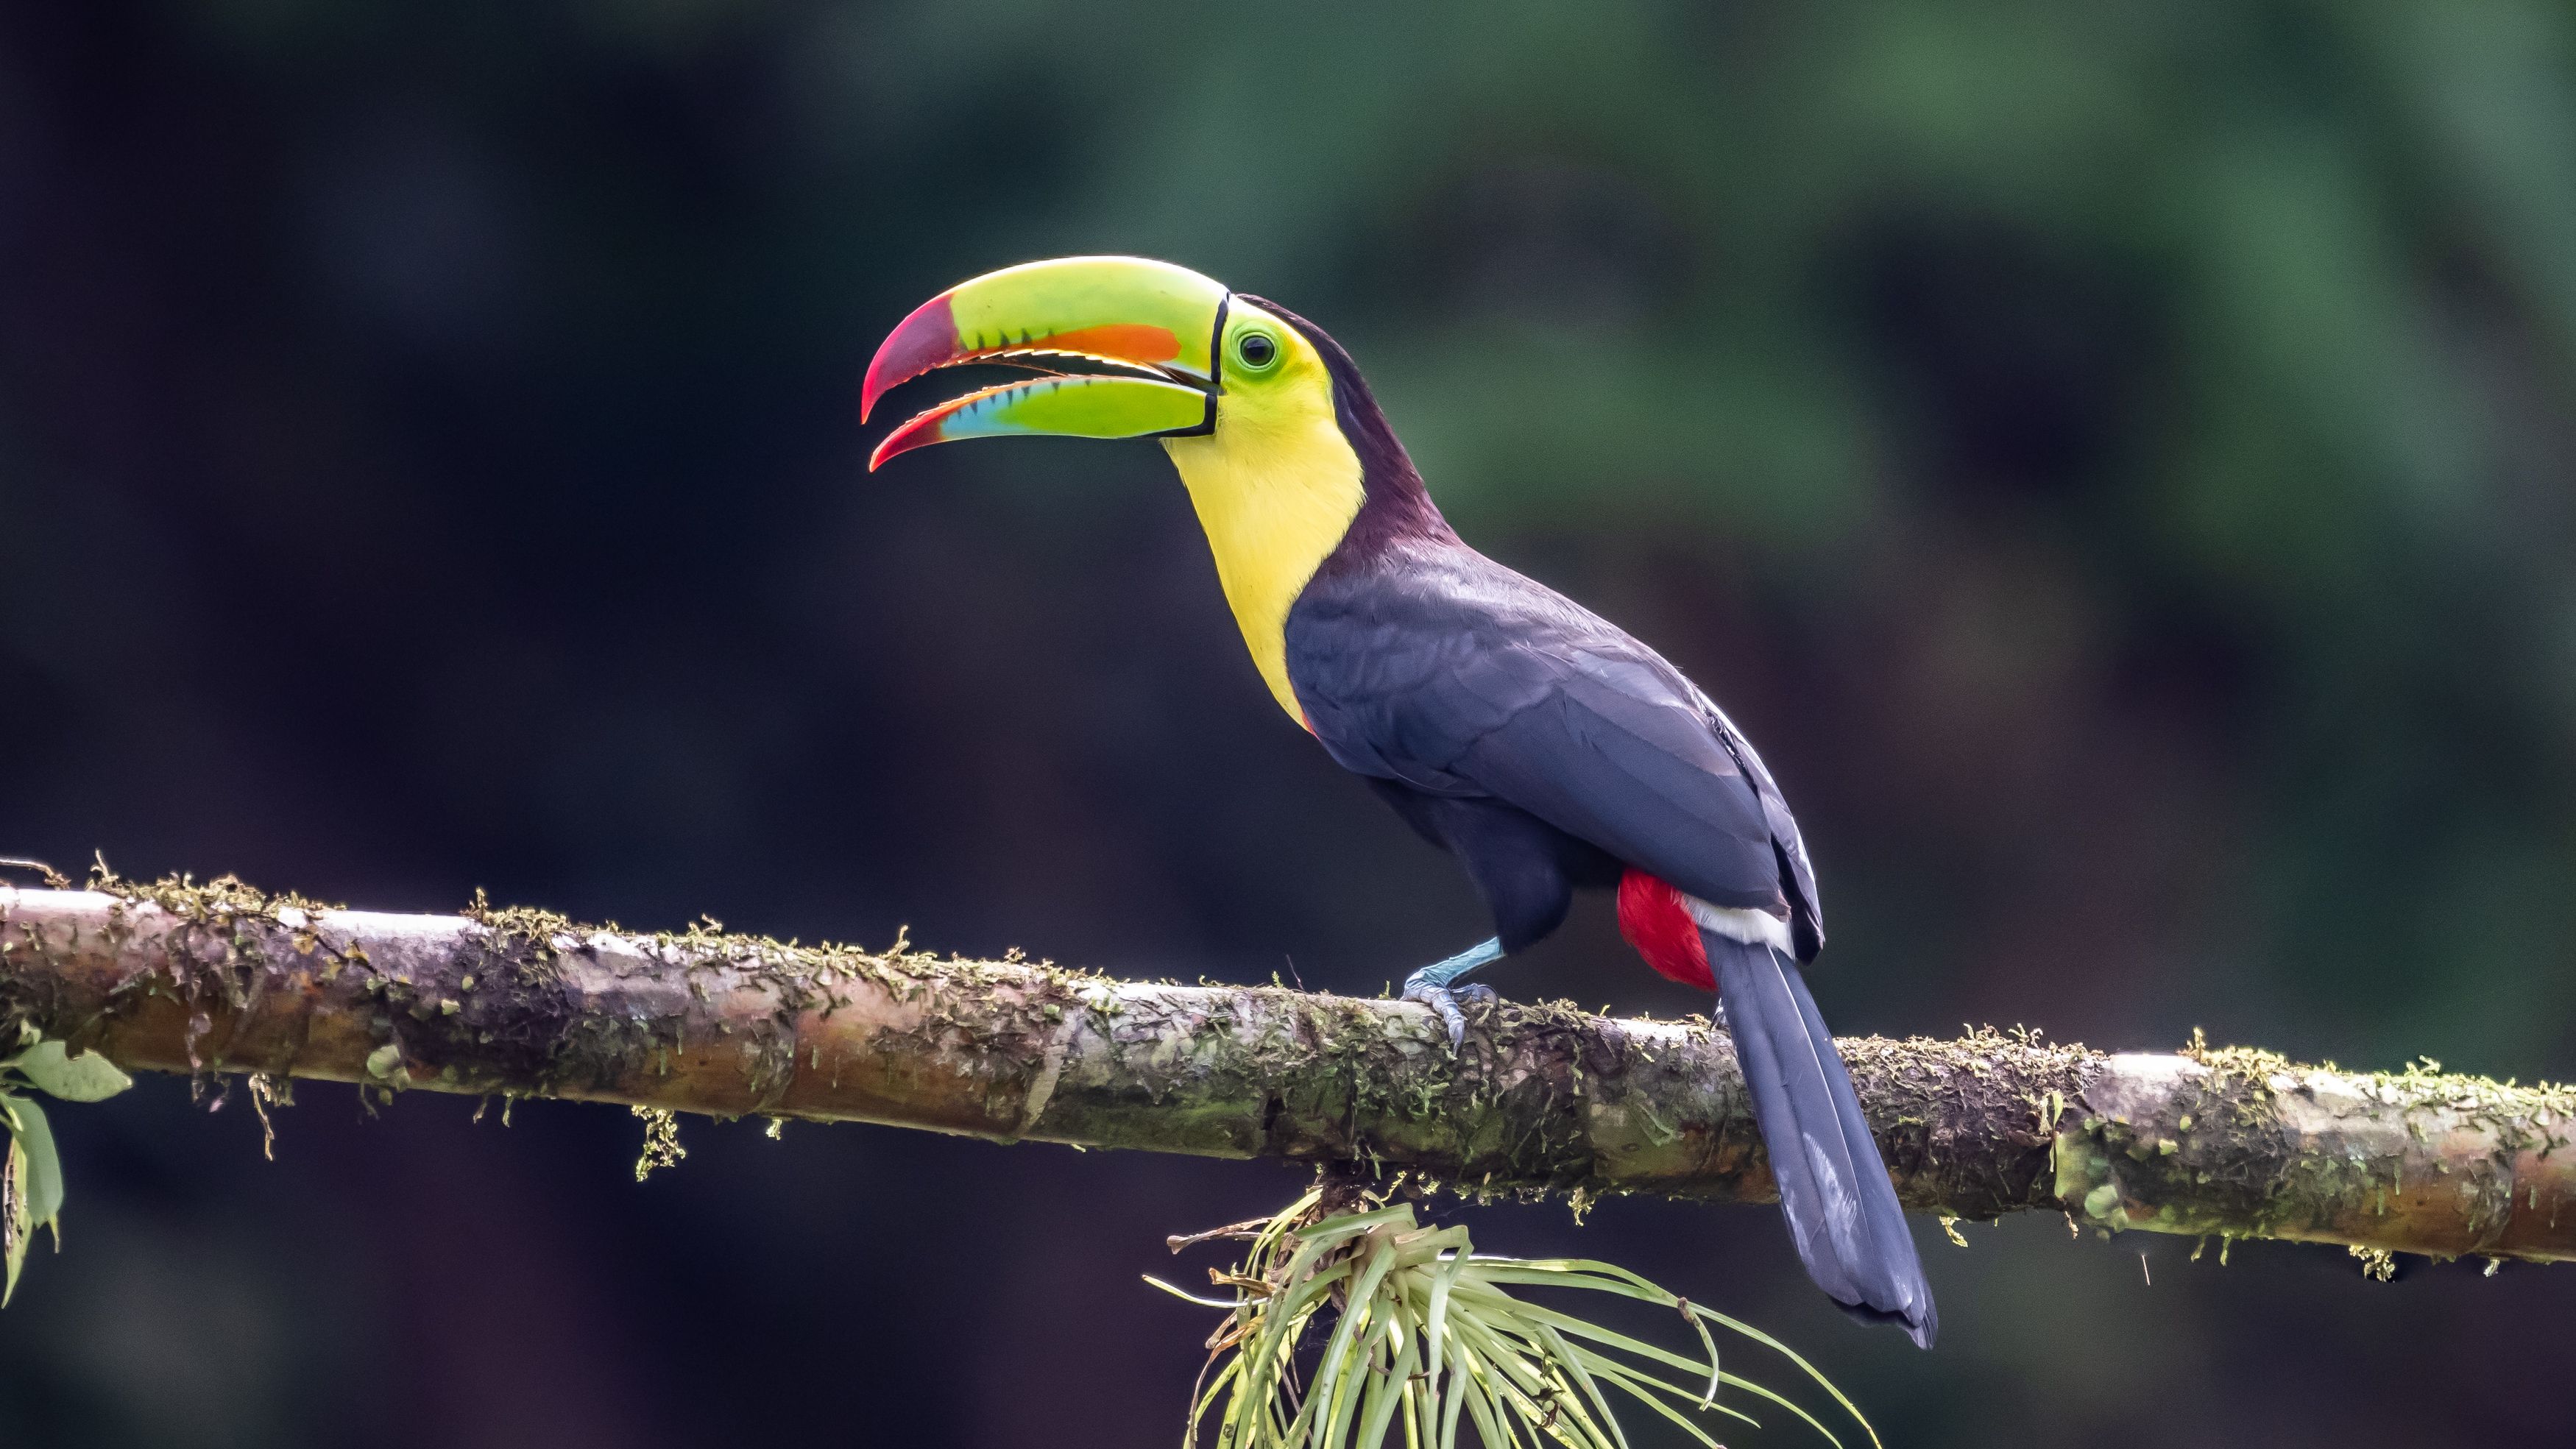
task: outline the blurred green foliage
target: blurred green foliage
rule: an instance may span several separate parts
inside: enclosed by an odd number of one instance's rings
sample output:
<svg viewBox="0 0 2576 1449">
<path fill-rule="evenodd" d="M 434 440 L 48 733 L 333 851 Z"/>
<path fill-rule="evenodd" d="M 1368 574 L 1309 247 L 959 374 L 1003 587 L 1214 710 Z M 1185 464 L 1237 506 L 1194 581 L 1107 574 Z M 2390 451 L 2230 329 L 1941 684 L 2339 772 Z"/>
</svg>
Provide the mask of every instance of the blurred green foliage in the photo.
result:
<svg viewBox="0 0 2576 1449">
<path fill-rule="evenodd" d="M 0 712 L 9 851 L 212 872 L 402 909 L 494 895 L 653 926 L 708 908 L 757 929 L 1046 953 L 1108 967 L 1368 989 L 1483 932 L 1462 885 L 1279 719 L 1242 657 L 1169 474 L 1151 449 L 978 443 L 866 480 L 855 381 L 882 332 L 932 290 L 997 264 L 1092 250 L 1162 255 L 1299 310 L 1349 343 L 1462 531 L 1663 647 L 1729 705 L 1781 774 L 1827 877 L 1826 1013 L 1851 1031 L 2024 1020 L 2119 1047 L 2211 1036 L 2378 1067 L 2424 1052 L 2496 1076 L 2576 1074 L 2576 13 L 2538 0 L 1384 5 L 528 0 L 140 0 L 0 12 L 0 664 L 40 706 Z M 63 1143 L 97 1238 L 25 1282 L 0 1337 L 0 1421 L 141 1443 L 454 1442 L 783 1436 L 868 1360 L 926 1441 L 1131 1442 L 1180 1400 L 1197 1335 L 1121 1298 L 1156 1234 L 1276 1206 L 1280 1183 L 1224 1170 L 831 1133 L 738 1153 L 715 1131 L 634 1197 L 631 1122 L 566 1116 L 538 1150 L 468 1136 L 412 1101 L 365 1136 L 322 1111 L 285 1118 L 278 1167 L 230 1159 L 147 1082 Z M 1914 1442 L 2540 1440 L 2565 1293 L 2545 1274 L 2360 1288 L 2288 1249 L 2180 1280 L 2039 1223 L 1934 1257 L 1947 1331 L 1938 1357 L 1832 1333 L 1766 1218 L 1610 1204 L 1584 1245 L 1683 1289 L 1724 1282 Z M 1564 939 L 1497 971 L 1502 990 L 1687 1010 L 1581 911 Z M 1005 1321 L 846 1312 L 848 1302 L 1026 1302 Z M 929 1268 L 967 1241 L 1023 1245 L 961 1289 Z M 731 1327 L 683 1355 L 631 1326 L 683 1313 Z M 1494 1218 L 1494 1241 L 1556 1250 L 1563 1222 Z M 498 1321 L 564 1355 L 480 1352 Z"/>
</svg>

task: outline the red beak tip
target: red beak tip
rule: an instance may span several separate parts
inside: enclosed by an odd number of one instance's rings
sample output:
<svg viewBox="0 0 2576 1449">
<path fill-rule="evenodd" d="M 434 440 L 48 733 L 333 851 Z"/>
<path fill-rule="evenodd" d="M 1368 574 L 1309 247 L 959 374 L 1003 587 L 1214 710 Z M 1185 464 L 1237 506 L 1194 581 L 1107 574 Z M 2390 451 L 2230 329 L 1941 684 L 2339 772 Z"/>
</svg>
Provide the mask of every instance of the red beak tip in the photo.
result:
<svg viewBox="0 0 2576 1449">
<path fill-rule="evenodd" d="M 866 424 L 874 408 L 891 386 L 883 377 L 879 368 L 872 365 L 863 381 L 861 397 L 860 423 Z"/>
<path fill-rule="evenodd" d="M 865 422 L 882 395 L 901 383 L 957 359 L 960 350 L 947 293 L 943 293 L 916 309 L 885 339 L 871 361 L 863 380 L 861 422 Z"/>
<path fill-rule="evenodd" d="M 895 429 L 879 442 L 870 455 L 868 471 L 873 473 L 893 458 L 921 446 L 941 441 L 935 422 L 922 418 L 916 418 Z"/>
</svg>

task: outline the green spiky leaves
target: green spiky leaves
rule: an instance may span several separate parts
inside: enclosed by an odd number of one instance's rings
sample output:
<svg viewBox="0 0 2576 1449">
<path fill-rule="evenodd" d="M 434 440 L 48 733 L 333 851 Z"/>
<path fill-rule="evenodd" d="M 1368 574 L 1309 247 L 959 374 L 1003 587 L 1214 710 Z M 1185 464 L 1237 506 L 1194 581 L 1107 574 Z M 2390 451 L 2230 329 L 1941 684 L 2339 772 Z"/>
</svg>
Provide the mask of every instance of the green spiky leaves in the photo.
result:
<svg viewBox="0 0 2576 1449">
<path fill-rule="evenodd" d="M 6 1134 L 5 1152 L 0 1152 L 0 1307 L 9 1301 L 38 1227 L 53 1231 L 59 1246 L 59 1216 L 64 1194 L 62 1170 L 47 1116 L 29 1092 L 41 1092 L 69 1102 L 99 1101 L 132 1085 L 131 1078 L 100 1055 L 70 1056 L 61 1042 L 40 1041 L 32 1029 L 22 1026 L 8 1056 L 0 1058 L 0 1130 Z"/>
<path fill-rule="evenodd" d="M 1232 1299 L 1200 1298 L 1149 1277 L 1155 1287 L 1229 1314 L 1210 1340 L 1211 1355 L 1185 1438 L 1195 1443 L 1213 1416 L 1217 1449 L 1379 1449 L 1400 1435 L 1405 1449 L 1456 1449 L 1464 1426 L 1484 1449 L 1628 1449 L 1613 1404 L 1640 1405 L 1680 1426 L 1697 1444 L 1717 1449 L 1699 1416 L 1712 1412 L 1751 1424 L 1750 1415 L 1717 1400 L 1724 1389 L 1782 1408 L 1840 1449 L 1841 1441 L 1805 1409 L 1767 1388 L 1721 1369 L 1712 1325 L 1778 1352 L 1824 1390 L 1876 1444 L 1877 1438 L 1852 1402 L 1803 1359 L 1760 1330 L 1695 1305 L 1616 1265 L 1586 1259 L 1518 1259 L 1474 1253 L 1465 1227 L 1423 1228 L 1408 1204 L 1308 1221 L 1318 1199 L 1311 1194 L 1276 1217 L 1223 1233 L 1251 1241 L 1243 1263 L 1211 1277 Z M 1518 1296 L 1527 1288 L 1589 1290 L 1677 1311 L 1697 1338 L 1698 1356 L 1675 1352 Z M 1313 1338 L 1329 1324 L 1321 1351 L 1308 1362 Z"/>
</svg>

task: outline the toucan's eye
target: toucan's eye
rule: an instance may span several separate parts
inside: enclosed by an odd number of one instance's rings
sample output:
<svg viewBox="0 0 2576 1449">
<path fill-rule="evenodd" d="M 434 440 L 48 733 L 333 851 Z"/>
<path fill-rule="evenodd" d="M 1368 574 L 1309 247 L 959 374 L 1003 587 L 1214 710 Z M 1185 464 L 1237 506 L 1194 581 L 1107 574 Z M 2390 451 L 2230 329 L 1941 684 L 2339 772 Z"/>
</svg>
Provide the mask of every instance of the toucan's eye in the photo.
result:
<svg viewBox="0 0 2576 1449">
<path fill-rule="evenodd" d="M 1266 371 L 1278 361 L 1280 351 L 1277 342 L 1268 334 L 1258 331 L 1247 331 L 1237 340 L 1236 351 L 1239 362 L 1250 371 Z"/>
</svg>

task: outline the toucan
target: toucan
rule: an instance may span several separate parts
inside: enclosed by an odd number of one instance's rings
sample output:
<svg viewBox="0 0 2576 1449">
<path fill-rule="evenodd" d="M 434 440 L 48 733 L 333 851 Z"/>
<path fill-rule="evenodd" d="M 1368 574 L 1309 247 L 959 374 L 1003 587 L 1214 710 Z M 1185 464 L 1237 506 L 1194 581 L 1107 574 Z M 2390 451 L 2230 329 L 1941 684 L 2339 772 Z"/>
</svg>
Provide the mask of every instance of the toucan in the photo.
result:
<svg viewBox="0 0 2576 1449">
<path fill-rule="evenodd" d="M 1402 995 L 1436 1013 L 1455 1051 L 1464 1038 L 1460 1000 L 1493 1000 L 1463 976 L 1556 930 L 1578 889 L 1615 889 L 1620 932 L 1656 972 L 1719 997 L 1797 1252 L 1817 1285 L 1857 1317 L 1898 1323 L 1924 1348 L 1936 1334 L 1936 1309 L 1889 1177 L 1834 1043 L 1800 974 L 1825 941 L 1814 865 L 1776 781 L 1746 738 L 1711 698 L 1656 652 L 1577 603 L 1468 547 L 1444 518 L 1349 354 L 1319 327 L 1281 306 L 1168 262 L 1103 256 L 1036 261 L 954 285 L 910 313 L 876 351 L 863 380 L 862 422 L 886 390 L 938 368 L 985 361 L 1019 365 L 1040 375 L 973 392 L 914 415 L 877 444 L 868 467 L 930 443 L 1019 434 L 1158 439 L 1181 475 L 1210 545 L 1223 591 L 1261 676 L 1284 712 L 1468 874 L 1494 920 L 1493 938 L 1409 975 Z"/>
</svg>

